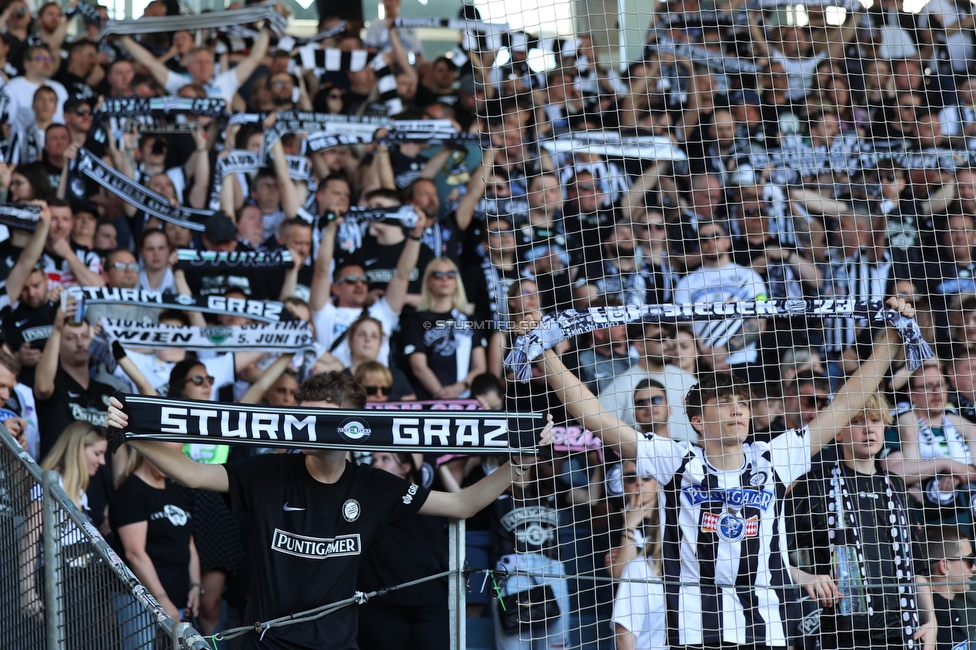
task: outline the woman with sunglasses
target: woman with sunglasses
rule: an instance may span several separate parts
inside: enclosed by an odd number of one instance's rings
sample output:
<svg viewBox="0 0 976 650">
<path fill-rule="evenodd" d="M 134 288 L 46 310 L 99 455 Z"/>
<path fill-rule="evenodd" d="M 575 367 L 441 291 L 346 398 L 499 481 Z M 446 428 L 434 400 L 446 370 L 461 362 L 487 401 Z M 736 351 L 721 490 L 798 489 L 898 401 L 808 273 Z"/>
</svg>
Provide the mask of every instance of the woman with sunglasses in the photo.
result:
<svg viewBox="0 0 976 650">
<path fill-rule="evenodd" d="M 420 305 L 417 312 L 404 323 L 404 354 L 408 358 L 413 376 L 412 383 L 419 399 L 452 399 L 464 397 L 469 393 L 471 380 L 486 370 L 485 337 L 461 310 L 467 303 L 467 297 L 456 264 L 448 258 L 440 257 L 430 262 L 424 273 Z"/>
<path fill-rule="evenodd" d="M 349 342 L 352 364 L 342 372 L 353 377 L 367 389 L 367 401 L 400 401 L 417 399 L 412 386 L 404 373 L 396 368 L 385 368 L 379 360 L 379 353 L 382 348 L 384 335 L 380 321 L 370 316 L 362 316 L 349 326 L 346 338 Z M 365 366 L 373 367 L 374 363 L 383 367 L 389 377 L 388 382 L 368 384 L 362 382 L 359 378 L 361 369 Z M 384 391 L 381 396 L 377 392 L 381 387 Z M 375 379 L 375 372 L 371 372 L 371 379 Z M 370 388 L 376 389 L 371 393 Z"/>
<path fill-rule="evenodd" d="M 375 361 L 369 361 L 360 365 L 353 377 L 357 383 L 363 387 L 366 393 L 366 403 L 381 403 L 389 401 L 400 401 L 404 398 L 392 399 L 391 394 L 393 390 L 393 376 L 390 369 Z"/>
</svg>

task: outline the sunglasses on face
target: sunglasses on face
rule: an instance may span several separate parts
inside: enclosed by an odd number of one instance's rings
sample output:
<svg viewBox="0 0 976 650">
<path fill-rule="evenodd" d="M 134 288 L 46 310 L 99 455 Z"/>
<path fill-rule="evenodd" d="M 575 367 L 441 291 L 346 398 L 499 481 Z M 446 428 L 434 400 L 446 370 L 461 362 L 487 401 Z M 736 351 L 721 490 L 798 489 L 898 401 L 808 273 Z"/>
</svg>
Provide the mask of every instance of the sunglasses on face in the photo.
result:
<svg viewBox="0 0 976 650">
<path fill-rule="evenodd" d="M 800 396 L 800 401 L 802 405 L 808 408 L 814 408 L 820 409 L 824 408 L 831 403 L 831 398 L 822 396 L 810 395 L 803 396 Z"/>
<path fill-rule="evenodd" d="M 91 109 L 79 108 L 72 111 L 75 114 L 79 116 L 90 116 L 91 114 Z"/>
<path fill-rule="evenodd" d="M 456 278 L 457 273 L 452 270 L 450 271 L 433 271 L 431 274 L 432 277 L 436 279 L 452 279 Z"/>
<path fill-rule="evenodd" d="M 134 272 L 139 270 L 139 267 L 138 263 L 133 263 L 115 262 L 113 265 L 114 268 L 119 271 L 132 271 Z"/>
<path fill-rule="evenodd" d="M 647 399 L 635 400 L 634 403 L 635 408 L 645 408 L 651 406 L 659 406 L 664 404 L 665 400 L 664 396 L 653 396 Z"/>
<path fill-rule="evenodd" d="M 353 285 L 359 283 L 367 284 L 368 280 L 367 276 L 363 275 L 351 275 L 343 277 L 339 283 Z"/>
<path fill-rule="evenodd" d="M 389 395 L 391 391 L 391 387 L 387 386 L 368 385 L 364 386 L 367 396 L 374 396 L 380 393 L 384 395 Z"/>
<path fill-rule="evenodd" d="M 195 375 L 190 377 L 187 377 L 186 382 L 191 382 L 197 386 L 209 385 L 213 385 L 215 378 L 212 376 L 207 375 L 205 376 L 199 375 Z"/>
<path fill-rule="evenodd" d="M 726 237 L 725 233 L 717 232 L 711 233 L 699 233 L 698 239 L 702 241 L 714 241 Z"/>
</svg>

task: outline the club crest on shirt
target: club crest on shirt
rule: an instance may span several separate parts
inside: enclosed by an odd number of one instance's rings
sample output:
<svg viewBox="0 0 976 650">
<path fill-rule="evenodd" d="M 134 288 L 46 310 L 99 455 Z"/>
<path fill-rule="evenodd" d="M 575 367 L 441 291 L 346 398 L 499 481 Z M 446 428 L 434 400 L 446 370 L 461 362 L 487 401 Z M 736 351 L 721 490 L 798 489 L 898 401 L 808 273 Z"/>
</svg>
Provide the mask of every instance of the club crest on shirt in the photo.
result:
<svg viewBox="0 0 976 650">
<path fill-rule="evenodd" d="M 682 493 L 691 505 L 695 506 L 704 503 L 722 503 L 733 508 L 754 507 L 764 511 L 772 504 L 775 495 L 772 491 L 749 488 L 706 488 L 700 485 L 687 485 L 682 487 Z"/>
<path fill-rule="evenodd" d="M 703 532 L 709 532 L 716 533 L 722 541 L 736 542 L 746 537 L 753 537 L 759 534 L 759 520 L 756 515 L 746 520 L 728 513 L 717 514 L 706 512 L 702 515 L 701 528 Z"/>
<path fill-rule="evenodd" d="M 361 507 L 359 503 L 356 499 L 347 499 L 342 506 L 342 514 L 344 519 L 348 522 L 353 522 L 357 520 L 361 513 Z"/>
</svg>

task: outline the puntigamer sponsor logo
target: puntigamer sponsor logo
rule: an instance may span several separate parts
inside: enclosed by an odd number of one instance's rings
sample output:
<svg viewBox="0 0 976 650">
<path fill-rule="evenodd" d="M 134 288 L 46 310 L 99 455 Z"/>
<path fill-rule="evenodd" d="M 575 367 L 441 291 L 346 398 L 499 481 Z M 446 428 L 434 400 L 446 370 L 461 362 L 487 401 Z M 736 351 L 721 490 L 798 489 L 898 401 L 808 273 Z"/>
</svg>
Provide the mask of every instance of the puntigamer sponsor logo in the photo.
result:
<svg viewBox="0 0 976 650">
<path fill-rule="evenodd" d="M 326 559 L 332 557 L 359 555 L 362 549 L 360 535 L 356 534 L 344 535 L 333 538 L 320 538 L 295 534 L 275 528 L 272 543 L 272 550 L 290 555 L 312 559 Z"/>
</svg>

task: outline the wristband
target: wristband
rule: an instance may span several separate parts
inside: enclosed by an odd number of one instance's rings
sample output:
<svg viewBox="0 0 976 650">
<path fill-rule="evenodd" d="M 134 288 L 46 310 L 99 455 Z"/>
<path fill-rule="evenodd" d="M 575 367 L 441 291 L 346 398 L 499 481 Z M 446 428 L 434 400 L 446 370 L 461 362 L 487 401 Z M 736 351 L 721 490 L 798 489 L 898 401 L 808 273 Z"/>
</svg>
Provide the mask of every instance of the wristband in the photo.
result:
<svg viewBox="0 0 976 650">
<path fill-rule="evenodd" d="M 421 241 L 421 239 L 418 235 L 417 237 L 411 235 L 407 235 L 407 238 L 414 241 Z"/>
<path fill-rule="evenodd" d="M 200 583 L 194 582 L 189 585 L 189 589 L 191 590 L 195 588 L 199 589 L 201 595 L 202 595 L 206 592 L 205 591 Z"/>
</svg>

